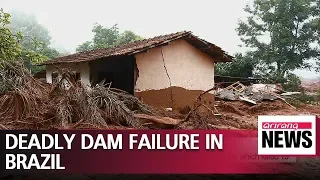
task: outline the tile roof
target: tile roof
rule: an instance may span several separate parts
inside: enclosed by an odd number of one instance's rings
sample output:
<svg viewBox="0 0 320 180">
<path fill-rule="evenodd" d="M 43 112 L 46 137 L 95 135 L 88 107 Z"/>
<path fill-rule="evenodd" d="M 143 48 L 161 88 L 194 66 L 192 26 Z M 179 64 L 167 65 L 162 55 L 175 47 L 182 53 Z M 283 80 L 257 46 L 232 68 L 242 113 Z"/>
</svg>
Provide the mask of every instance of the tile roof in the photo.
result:
<svg viewBox="0 0 320 180">
<path fill-rule="evenodd" d="M 210 56 L 215 59 L 215 62 L 228 62 L 232 61 L 233 57 L 229 55 L 219 47 L 211 43 L 199 38 L 188 31 L 179 32 L 165 35 L 157 36 L 152 38 L 141 40 L 111 48 L 94 50 L 82 52 L 77 53 L 65 56 L 58 57 L 44 62 L 39 65 L 61 64 L 64 63 L 85 62 L 107 57 L 116 56 L 127 55 L 131 55 L 146 51 L 152 48 L 165 45 L 170 42 L 179 39 L 183 39 L 192 45 L 204 52 Z"/>
</svg>

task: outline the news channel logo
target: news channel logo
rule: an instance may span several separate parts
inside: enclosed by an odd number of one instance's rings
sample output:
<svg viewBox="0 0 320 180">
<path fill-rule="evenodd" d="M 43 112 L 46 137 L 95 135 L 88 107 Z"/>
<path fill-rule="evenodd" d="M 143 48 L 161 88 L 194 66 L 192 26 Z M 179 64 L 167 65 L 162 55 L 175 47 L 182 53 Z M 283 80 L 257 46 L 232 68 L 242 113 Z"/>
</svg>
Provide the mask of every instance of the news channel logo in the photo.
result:
<svg viewBox="0 0 320 180">
<path fill-rule="evenodd" d="M 316 155 L 316 116 L 306 115 L 308 116 L 258 116 L 258 155 Z"/>
</svg>

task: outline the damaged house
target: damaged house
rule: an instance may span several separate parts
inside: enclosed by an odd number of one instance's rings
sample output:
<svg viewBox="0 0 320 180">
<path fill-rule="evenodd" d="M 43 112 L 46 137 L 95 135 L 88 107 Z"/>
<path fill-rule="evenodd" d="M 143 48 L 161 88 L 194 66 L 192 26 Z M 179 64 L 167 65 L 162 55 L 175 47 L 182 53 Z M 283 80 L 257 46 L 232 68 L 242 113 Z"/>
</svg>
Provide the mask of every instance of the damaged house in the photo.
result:
<svg viewBox="0 0 320 180">
<path fill-rule="evenodd" d="M 111 82 L 111 87 L 124 90 L 138 97 L 148 104 L 156 106 L 169 107 L 178 106 L 179 101 L 184 101 L 188 98 L 194 101 L 199 92 L 206 91 L 214 86 L 214 64 L 220 62 L 231 62 L 233 57 L 229 55 L 216 45 L 201 39 L 197 37 L 188 31 L 183 31 L 134 42 L 112 48 L 95 50 L 77 53 L 61 57 L 47 61 L 42 64 L 46 66 L 46 80 L 49 84 L 53 82 L 53 74 L 58 69 L 69 68 L 77 73 L 77 77 L 84 85 L 93 86 L 103 81 L 107 83 Z M 189 91 L 192 93 L 187 93 L 182 91 Z"/>
</svg>

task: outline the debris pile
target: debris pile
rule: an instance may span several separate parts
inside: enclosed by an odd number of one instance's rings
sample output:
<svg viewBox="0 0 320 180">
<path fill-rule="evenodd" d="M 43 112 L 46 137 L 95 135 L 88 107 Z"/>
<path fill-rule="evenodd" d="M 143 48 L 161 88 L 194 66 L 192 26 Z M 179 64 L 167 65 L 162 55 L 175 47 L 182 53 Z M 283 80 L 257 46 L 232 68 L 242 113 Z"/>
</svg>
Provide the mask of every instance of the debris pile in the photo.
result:
<svg viewBox="0 0 320 180">
<path fill-rule="evenodd" d="M 254 84 L 250 86 L 245 86 L 239 82 L 237 82 L 223 89 L 218 89 L 216 92 L 216 96 L 220 99 L 235 101 L 236 100 L 240 100 L 248 102 L 255 105 L 259 103 L 264 100 L 268 100 L 273 101 L 279 99 L 287 103 L 284 98 L 284 96 L 288 96 L 296 94 L 299 94 L 299 92 L 284 92 L 280 87 L 276 85 Z"/>
<path fill-rule="evenodd" d="M 156 111 L 149 107 L 134 96 L 120 90 L 111 88 L 106 84 L 100 84 L 92 88 L 85 87 L 80 82 L 76 82 L 70 70 L 60 70 L 61 78 L 57 83 L 52 85 L 44 83 L 37 79 L 33 78 L 31 74 L 18 62 L 10 62 L 0 61 L 0 129 L 57 129 L 80 128 L 111 128 L 113 129 L 118 128 L 122 129 L 129 128 L 148 128 L 143 125 L 147 123 L 164 124 L 177 124 L 177 122 L 165 122 L 156 117 Z"/>
</svg>

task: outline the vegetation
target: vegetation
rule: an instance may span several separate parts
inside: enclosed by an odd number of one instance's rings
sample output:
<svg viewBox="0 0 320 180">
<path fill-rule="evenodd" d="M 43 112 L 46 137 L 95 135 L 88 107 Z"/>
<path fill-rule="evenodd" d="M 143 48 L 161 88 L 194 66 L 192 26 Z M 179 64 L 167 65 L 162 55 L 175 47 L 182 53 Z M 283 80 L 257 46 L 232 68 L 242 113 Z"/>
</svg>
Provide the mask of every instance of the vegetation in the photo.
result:
<svg viewBox="0 0 320 180">
<path fill-rule="evenodd" d="M 289 99 L 288 100 L 289 103 L 297 107 L 304 106 L 302 105 L 308 104 L 315 105 L 319 105 L 319 99 L 316 98 L 319 98 L 315 95 L 312 95 L 304 93 L 303 93 L 299 95 L 297 95 Z"/>
<path fill-rule="evenodd" d="M 49 32 L 45 27 L 38 23 L 35 16 L 31 14 L 27 14 L 23 12 L 14 10 L 16 11 L 9 12 L 11 17 L 9 27 L 13 34 L 18 34 L 19 32 L 22 36 L 20 43 L 21 47 L 37 54 L 41 55 L 41 59 L 40 57 L 37 62 L 49 59 L 53 59 L 59 55 L 58 51 L 50 47 L 52 38 Z M 26 67 L 34 72 L 41 70 L 40 67 L 32 66 L 32 62 L 28 60 L 26 52 L 21 54 L 25 62 Z"/>
<path fill-rule="evenodd" d="M 288 73 L 288 75 L 286 77 L 286 81 L 287 82 L 283 83 L 283 88 L 287 91 L 303 91 L 303 89 L 301 85 L 301 81 L 298 76 L 292 73 Z"/>
<path fill-rule="evenodd" d="M 131 31 L 125 31 L 122 33 L 120 33 L 117 24 L 111 27 L 112 28 L 104 27 L 99 24 L 95 24 L 92 30 L 94 34 L 92 41 L 87 41 L 77 47 L 76 51 L 78 52 L 91 50 L 96 49 L 104 48 L 108 48 L 132 42 L 143 39 L 143 38 L 137 35 Z"/>
<path fill-rule="evenodd" d="M 224 65 L 216 65 L 217 73 L 222 74 L 227 74 L 236 76 L 249 77 L 247 76 L 263 77 L 275 82 L 286 83 L 293 83 L 294 86 L 298 87 L 298 78 L 289 73 L 296 69 L 305 68 L 315 68 L 310 66 L 310 60 L 314 60 L 319 63 L 320 59 L 319 41 L 320 39 L 320 0 L 254 0 L 253 5 L 249 5 L 244 9 L 249 15 L 246 21 L 240 21 L 236 30 L 241 38 L 242 44 L 251 50 L 242 55 L 237 55 L 234 62 Z"/>
<path fill-rule="evenodd" d="M 252 61 L 252 57 L 251 59 L 248 55 L 244 56 L 240 53 L 237 53 L 233 61 L 234 62 L 216 64 L 215 69 L 215 74 L 218 74 L 224 76 L 244 77 L 252 77 L 253 75 L 253 71 L 256 64 L 256 62 Z"/>
<path fill-rule="evenodd" d="M 18 11 L 14 11 L 10 12 L 11 17 L 10 22 L 11 20 L 10 28 L 13 33 L 16 33 L 21 32 L 24 37 L 24 38 L 21 42 L 21 46 L 26 48 L 27 49 L 33 50 L 38 52 L 42 54 L 48 58 L 54 58 L 59 55 L 58 51 L 54 49 L 49 47 L 50 46 L 52 37 L 50 36 L 49 32 L 45 27 L 38 23 L 35 16 Z M 34 39 L 35 39 L 40 42 L 38 47 L 34 47 Z"/>
<path fill-rule="evenodd" d="M 23 36 L 19 33 L 15 35 L 12 33 L 8 27 L 8 24 L 10 24 L 9 17 L 10 19 L 10 15 L 9 14 L 4 12 L 2 8 L 0 11 L 0 43 L 1 41 L 0 48 L 0 60 L 13 60 L 15 59 L 21 54 L 22 50 L 19 42 L 21 41 L 22 37 Z"/>
<path fill-rule="evenodd" d="M 14 61 L 18 60 L 22 61 L 25 60 L 34 63 L 44 60 L 43 55 L 40 54 L 31 49 L 22 46 L 21 42 L 22 42 L 24 38 L 21 32 L 17 32 L 16 34 L 11 31 L 9 27 L 10 23 L 10 14 L 4 12 L 3 9 L 0 9 L 0 57 L 0 61 Z M 38 41 L 33 41 L 34 47 L 38 47 Z"/>
<path fill-rule="evenodd" d="M 319 106 L 320 104 L 320 89 L 319 89 L 316 95 L 316 99 L 318 103 Z"/>
</svg>

